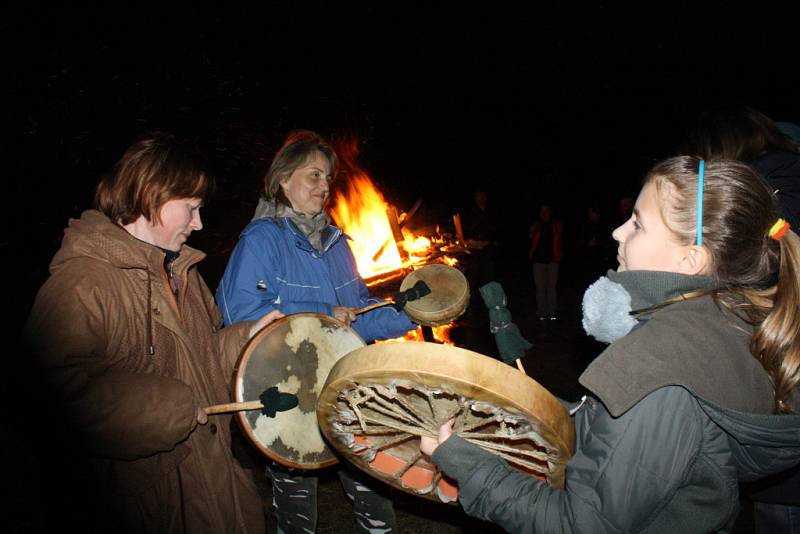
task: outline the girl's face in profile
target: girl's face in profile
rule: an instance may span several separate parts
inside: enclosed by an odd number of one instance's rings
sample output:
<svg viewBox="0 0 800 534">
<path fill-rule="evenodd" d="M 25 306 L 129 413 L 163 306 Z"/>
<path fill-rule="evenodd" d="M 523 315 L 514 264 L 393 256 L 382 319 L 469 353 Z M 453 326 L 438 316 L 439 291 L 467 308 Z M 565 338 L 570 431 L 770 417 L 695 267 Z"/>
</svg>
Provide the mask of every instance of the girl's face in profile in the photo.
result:
<svg viewBox="0 0 800 534">
<path fill-rule="evenodd" d="M 619 271 L 645 270 L 656 271 L 681 272 L 681 263 L 688 252 L 689 246 L 676 243 L 675 236 L 665 224 L 660 212 L 660 200 L 655 183 L 651 180 L 643 188 L 635 204 L 631 217 L 611 234 L 618 243 L 618 251 Z"/>
</svg>

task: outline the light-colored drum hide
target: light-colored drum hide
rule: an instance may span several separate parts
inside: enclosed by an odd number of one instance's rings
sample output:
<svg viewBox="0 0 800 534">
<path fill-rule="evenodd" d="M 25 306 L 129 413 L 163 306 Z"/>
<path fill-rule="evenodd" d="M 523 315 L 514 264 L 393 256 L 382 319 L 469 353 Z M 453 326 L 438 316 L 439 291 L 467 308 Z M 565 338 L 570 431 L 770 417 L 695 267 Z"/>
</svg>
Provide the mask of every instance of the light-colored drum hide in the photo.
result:
<svg viewBox="0 0 800 534">
<path fill-rule="evenodd" d="M 261 392 L 275 385 L 280 392 L 296 394 L 299 406 L 284 412 L 277 412 L 275 418 L 268 418 L 258 410 L 237 412 L 236 417 L 245 434 L 262 453 L 280 464 L 301 469 L 319 469 L 339 462 L 336 455 L 327 447 L 319 430 L 315 411 L 317 399 L 330 370 L 338 359 L 357 348 L 365 347 L 365 343 L 356 332 L 335 319 L 322 314 L 302 313 L 281 318 L 260 331 L 248 344 L 238 362 L 234 373 L 233 398 L 235 402 L 257 401 Z"/>
<path fill-rule="evenodd" d="M 465 277 L 458 269 L 442 264 L 430 264 L 422 267 L 408 274 L 400 285 L 400 292 L 410 289 L 420 280 L 424 281 L 431 290 L 430 294 L 416 300 L 410 301 L 406 304 L 404 310 L 417 323 L 428 326 L 439 326 L 448 324 L 462 315 L 465 311 L 469 302 L 470 294 L 469 286 Z"/>
<path fill-rule="evenodd" d="M 484 355 L 451 346 L 420 342 L 394 342 L 367 346 L 353 351 L 335 364 L 318 399 L 317 412 L 320 428 L 330 444 L 349 460 L 368 474 L 407 492 L 442 502 L 454 502 L 457 498 L 457 488 L 445 479 L 433 464 L 425 460 L 419 450 L 419 435 L 437 437 L 440 425 L 454 416 L 454 431 L 463 438 L 508 461 L 511 465 L 556 487 L 563 488 L 565 468 L 574 451 L 574 426 L 568 413 L 559 401 L 537 382 L 510 366 Z"/>
</svg>

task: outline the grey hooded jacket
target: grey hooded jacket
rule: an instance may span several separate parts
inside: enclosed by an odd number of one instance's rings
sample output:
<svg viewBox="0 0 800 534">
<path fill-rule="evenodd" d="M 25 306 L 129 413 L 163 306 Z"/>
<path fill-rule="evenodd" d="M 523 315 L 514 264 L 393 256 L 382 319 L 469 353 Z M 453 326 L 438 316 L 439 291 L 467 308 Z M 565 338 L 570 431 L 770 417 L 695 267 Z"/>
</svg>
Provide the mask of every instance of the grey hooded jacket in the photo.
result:
<svg viewBox="0 0 800 534">
<path fill-rule="evenodd" d="M 575 413 L 576 451 L 567 468 L 565 490 L 555 489 L 512 468 L 502 460 L 454 435 L 435 451 L 433 461 L 460 485 L 459 500 L 468 514 L 497 523 L 510 532 L 729 532 L 738 514 L 738 482 L 758 479 L 800 463 L 800 415 L 772 415 L 772 389 L 765 371 L 749 353 L 746 342 L 751 331 L 743 322 L 720 311 L 708 296 L 671 305 L 655 313 L 647 323 L 611 345 L 581 376 L 581 382 L 593 393 Z"/>
</svg>

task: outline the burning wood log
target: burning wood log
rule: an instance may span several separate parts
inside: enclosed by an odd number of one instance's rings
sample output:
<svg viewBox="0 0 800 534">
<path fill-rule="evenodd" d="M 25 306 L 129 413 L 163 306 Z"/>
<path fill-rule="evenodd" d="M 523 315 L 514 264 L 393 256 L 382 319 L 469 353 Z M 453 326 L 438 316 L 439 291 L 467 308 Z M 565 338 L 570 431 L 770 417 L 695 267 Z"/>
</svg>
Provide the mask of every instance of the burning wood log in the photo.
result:
<svg viewBox="0 0 800 534">
<path fill-rule="evenodd" d="M 401 214 L 399 221 L 401 228 L 411 219 L 418 209 L 422 203 L 422 199 L 418 199 L 414 204 L 410 210 L 406 213 Z"/>
<path fill-rule="evenodd" d="M 402 229 L 416 212 L 422 203 L 422 199 L 418 199 L 409 211 L 402 214 L 398 217 L 394 208 L 387 209 L 387 215 L 393 234 L 393 238 L 396 243 L 402 242 L 405 239 L 402 233 Z M 391 243 L 392 238 L 386 240 L 378 250 L 372 257 L 372 261 L 376 261 L 384 253 L 386 249 Z M 407 259 L 407 255 L 403 251 L 399 250 L 402 258 Z"/>
<path fill-rule="evenodd" d="M 405 239 L 401 230 L 400 224 L 398 218 L 397 211 L 394 207 L 390 207 L 387 211 L 387 215 L 395 243 L 401 243 Z M 408 254 L 403 250 L 399 250 L 402 260 L 407 260 Z"/>
</svg>

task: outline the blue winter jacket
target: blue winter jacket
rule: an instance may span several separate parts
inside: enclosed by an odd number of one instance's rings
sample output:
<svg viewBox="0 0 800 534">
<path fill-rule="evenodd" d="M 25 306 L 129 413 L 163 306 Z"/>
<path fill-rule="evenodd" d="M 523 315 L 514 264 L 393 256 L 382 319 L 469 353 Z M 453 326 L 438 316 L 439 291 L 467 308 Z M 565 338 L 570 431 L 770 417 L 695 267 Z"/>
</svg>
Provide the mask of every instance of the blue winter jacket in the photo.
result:
<svg viewBox="0 0 800 534">
<path fill-rule="evenodd" d="M 354 257 L 346 241 L 347 237 L 340 228 L 330 225 L 323 233 L 323 253 L 319 253 L 287 217 L 256 219 L 244 229 L 232 253 L 215 296 L 227 325 L 243 320 L 257 319 L 273 309 L 278 309 L 287 315 L 305 312 L 312 312 L 333 316 L 333 306 L 341 306 L 359 308 L 380 300 L 370 299 L 366 285 L 357 270 Z M 378 339 L 389 339 L 401 336 L 417 326 L 404 313 L 387 306 L 357 316 L 351 327 L 367 342 Z"/>
</svg>

